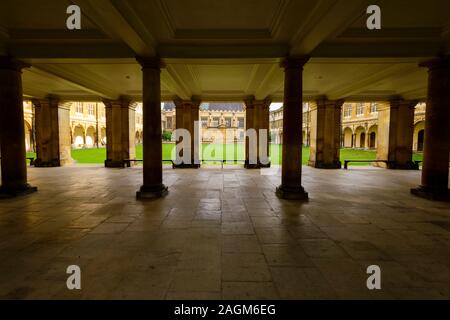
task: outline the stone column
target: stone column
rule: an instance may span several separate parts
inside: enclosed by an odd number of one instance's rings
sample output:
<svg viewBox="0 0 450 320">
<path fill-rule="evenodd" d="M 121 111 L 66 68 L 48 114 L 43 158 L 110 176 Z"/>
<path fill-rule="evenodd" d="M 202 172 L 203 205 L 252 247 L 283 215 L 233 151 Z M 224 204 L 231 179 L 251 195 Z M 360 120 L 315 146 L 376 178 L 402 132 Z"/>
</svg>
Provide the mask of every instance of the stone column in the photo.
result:
<svg viewBox="0 0 450 320">
<path fill-rule="evenodd" d="M 414 126 L 414 108 L 418 101 L 408 101 L 397 99 L 387 103 L 381 104 L 378 113 L 378 135 L 377 160 L 387 160 L 392 162 L 387 164 L 383 163 L 373 163 L 376 166 L 392 169 L 418 169 L 418 166 L 412 162 L 412 149 Z"/>
<path fill-rule="evenodd" d="M 71 161 L 70 154 L 70 122 L 69 124 L 70 111 L 66 105 L 60 103 L 59 98 L 51 96 L 45 99 L 34 99 L 33 102 L 35 109 L 35 120 L 36 150 L 37 156 L 34 164 L 37 167 L 56 167 L 64 165 Z"/>
<path fill-rule="evenodd" d="M 106 119 L 106 145 L 107 157 L 105 161 L 105 167 L 112 168 L 121 168 L 125 167 L 125 159 L 135 159 L 136 155 L 135 148 L 135 108 L 130 99 L 122 96 L 119 100 L 104 100 Z"/>
<path fill-rule="evenodd" d="M 344 102 L 343 100 L 335 101 L 330 101 L 325 99 L 321 99 L 312 104 L 311 113 L 311 134 L 310 155 L 309 166 L 324 169 L 341 169 L 340 155 L 341 133 L 341 108 Z"/>
<path fill-rule="evenodd" d="M 27 182 L 26 155 L 24 124 L 23 99 L 22 82 L 22 69 L 29 66 L 8 57 L 0 57 L 0 140 L 1 162 L 1 177 L 0 198 L 7 197 L 13 197 L 28 194 L 37 191 L 37 187 L 31 187 Z"/>
<path fill-rule="evenodd" d="M 284 60 L 282 66 L 285 70 L 284 95 L 283 124 L 282 170 L 281 184 L 276 191 L 277 196 L 284 199 L 294 199 L 307 200 L 308 196 L 301 184 L 302 172 L 302 122 L 303 104 L 302 79 L 303 67 L 309 59 L 308 57 L 291 58 L 291 57 Z"/>
<path fill-rule="evenodd" d="M 199 121 L 199 109 L 201 102 L 196 100 L 187 101 L 179 99 L 174 100 L 176 108 L 176 129 L 185 129 L 188 133 L 189 131 L 190 139 L 189 145 L 190 149 L 190 163 L 173 164 L 173 168 L 200 168 L 200 159 L 199 155 L 200 151 L 200 135 L 198 131 L 200 124 Z M 176 137 L 177 144 L 181 141 L 181 137 Z M 195 122 L 197 122 L 197 127 L 195 126 Z"/>
<path fill-rule="evenodd" d="M 156 198 L 164 196 L 168 193 L 168 189 L 163 183 L 162 152 L 161 108 L 161 92 L 160 75 L 163 64 L 159 58 L 136 58 L 142 67 L 143 77 L 143 170 L 143 184 L 137 194 L 137 199 L 147 199 Z"/>
<path fill-rule="evenodd" d="M 267 98 L 264 100 L 257 100 L 252 96 L 245 100 L 246 110 L 246 130 L 253 129 L 256 131 L 256 141 L 250 144 L 250 137 L 246 137 L 245 168 L 249 169 L 270 168 L 271 164 L 269 159 L 270 145 L 269 139 L 270 131 L 270 109 L 271 99 Z M 267 157 L 262 158 L 260 146 L 263 142 L 263 135 L 264 135 L 267 142 L 265 147 L 267 151 Z M 251 162 L 250 156 L 252 153 L 256 154 L 256 158 Z"/>
<path fill-rule="evenodd" d="M 422 179 L 421 184 L 418 188 L 410 190 L 413 194 L 433 200 L 439 200 L 450 201 L 450 191 L 448 187 L 450 139 L 450 56 L 447 56 L 422 63 L 419 66 L 429 68 L 428 89 L 428 95 L 426 107 L 425 124 L 425 134 L 423 158 Z"/>
</svg>

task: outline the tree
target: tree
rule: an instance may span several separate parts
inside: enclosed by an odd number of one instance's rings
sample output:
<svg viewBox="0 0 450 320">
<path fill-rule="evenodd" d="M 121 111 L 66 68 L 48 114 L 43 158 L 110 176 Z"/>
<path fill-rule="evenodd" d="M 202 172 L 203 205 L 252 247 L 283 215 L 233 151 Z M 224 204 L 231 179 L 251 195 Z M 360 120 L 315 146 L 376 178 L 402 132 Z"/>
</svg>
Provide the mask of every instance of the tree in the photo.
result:
<svg viewBox="0 0 450 320">
<path fill-rule="evenodd" d="M 162 140 L 165 141 L 171 141 L 172 137 L 172 133 L 170 131 L 166 131 L 164 130 L 162 134 Z"/>
</svg>

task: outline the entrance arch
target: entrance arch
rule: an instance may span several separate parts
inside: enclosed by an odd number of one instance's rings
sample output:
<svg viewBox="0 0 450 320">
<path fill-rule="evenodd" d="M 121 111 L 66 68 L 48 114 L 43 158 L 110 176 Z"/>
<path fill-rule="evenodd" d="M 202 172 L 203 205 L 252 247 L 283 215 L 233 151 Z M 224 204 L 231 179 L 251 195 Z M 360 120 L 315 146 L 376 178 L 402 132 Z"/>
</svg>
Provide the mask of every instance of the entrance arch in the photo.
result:
<svg viewBox="0 0 450 320">
<path fill-rule="evenodd" d="M 351 148 L 353 143 L 353 132 L 351 128 L 348 127 L 344 129 L 344 147 L 347 148 Z"/>
<path fill-rule="evenodd" d="M 425 134 L 424 128 L 425 130 L 425 123 L 424 121 L 420 121 L 415 124 L 414 129 L 413 148 L 414 151 L 423 152 L 424 141 L 425 137 L 424 132 Z"/>
<path fill-rule="evenodd" d="M 73 147 L 76 148 L 81 148 L 85 146 L 85 132 L 84 128 L 80 125 L 78 125 L 74 128 L 73 133 Z"/>
<path fill-rule="evenodd" d="M 364 128 L 360 126 L 355 130 L 356 142 L 355 144 L 354 144 L 356 148 L 365 148 L 366 132 Z"/>
<path fill-rule="evenodd" d="M 377 147 L 377 133 L 378 129 L 377 125 L 373 125 L 368 131 L 369 136 L 368 137 L 368 148 L 371 149 L 376 149 Z"/>
<path fill-rule="evenodd" d="M 423 129 L 418 132 L 417 150 L 417 151 L 422 152 L 423 152 L 424 140 L 424 136 L 425 132 L 424 129 Z"/>
</svg>

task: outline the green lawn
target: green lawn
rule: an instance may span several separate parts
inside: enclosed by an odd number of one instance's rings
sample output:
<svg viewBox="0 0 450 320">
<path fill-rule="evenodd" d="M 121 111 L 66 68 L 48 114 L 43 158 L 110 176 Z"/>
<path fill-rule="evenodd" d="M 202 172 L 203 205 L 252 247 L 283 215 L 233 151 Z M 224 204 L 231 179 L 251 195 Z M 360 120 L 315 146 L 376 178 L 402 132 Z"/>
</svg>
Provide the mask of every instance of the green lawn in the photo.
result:
<svg viewBox="0 0 450 320">
<path fill-rule="evenodd" d="M 226 154 L 228 159 L 244 160 L 245 156 L 243 144 L 230 144 L 226 145 L 212 144 L 203 144 L 202 147 L 203 160 L 222 160 Z M 82 164 L 103 163 L 106 158 L 106 148 L 93 148 L 91 149 L 78 149 L 72 150 L 72 158 L 78 163 Z M 372 160 L 376 158 L 376 152 L 367 150 L 345 149 L 341 149 L 341 161 L 350 159 L 354 160 L 363 159 Z M 272 164 L 281 164 L 281 145 L 272 144 L 270 147 Z M 172 159 L 172 155 L 175 145 L 173 144 L 163 144 L 163 159 L 168 160 Z M 309 157 L 309 147 L 303 147 L 302 160 L 303 164 L 307 164 Z M 142 145 L 138 145 L 136 148 L 136 159 L 142 159 Z M 413 160 L 422 160 L 422 154 L 413 154 Z M 35 153 L 27 153 L 27 157 L 35 157 Z M 351 165 L 368 165 L 368 163 L 355 163 Z"/>
</svg>

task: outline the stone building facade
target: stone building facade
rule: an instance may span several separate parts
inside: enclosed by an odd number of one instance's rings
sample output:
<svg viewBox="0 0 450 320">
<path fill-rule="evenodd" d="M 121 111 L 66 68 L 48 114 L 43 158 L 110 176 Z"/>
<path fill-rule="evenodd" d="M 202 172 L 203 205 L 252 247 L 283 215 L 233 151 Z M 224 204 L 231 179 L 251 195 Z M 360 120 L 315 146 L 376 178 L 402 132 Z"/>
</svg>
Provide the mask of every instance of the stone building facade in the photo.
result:
<svg viewBox="0 0 450 320">
<path fill-rule="evenodd" d="M 341 144 L 343 148 L 373 149 L 377 149 L 378 132 L 379 116 L 378 111 L 381 103 L 376 102 L 350 102 L 343 105 L 341 117 L 342 125 L 342 131 Z M 423 152 L 424 135 L 425 111 L 426 107 L 425 103 L 418 103 L 415 108 L 414 117 L 414 126 L 413 151 Z M 271 142 L 277 144 L 282 144 L 283 118 L 283 108 L 271 111 L 270 117 Z M 304 103 L 303 112 L 303 145 L 310 145 L 311 121 L 311 103 Z"/>
<path fill-rule="evenodd" d="M 202 103 L 199 108 L 199 114 L 200 130 L 203 143 L 232 143 L 236 142 L 243 143 L 245 140 L 245 125 L 246 115 L 245 108 L 243 103 Z M 174 103 L 164 103 L 162 110 L 162 125 L 163 131 L 173 132 L 176 128 L 176 107 Z M 176 137 L 172 137 L 173 141 Z"/>
<path fill-rule="evenodd" d="M 64 104 L 70 109 L 69 121 L 70 131 L 70 143 L 73 148 L 82 148 L 105 147 L 106 143 L 106 111 L 104 103 L 98 102 L 68 102 Z M 35 109 L 32 101 L 24 101 L 25 137 L 27 151 L 35 151 L 35 140 L 34 125 Z M 134 106 L 135 110 L 135 140 L 137 144 L 142 143 L 142 104 L 137 102 Z"/>
</svg>

